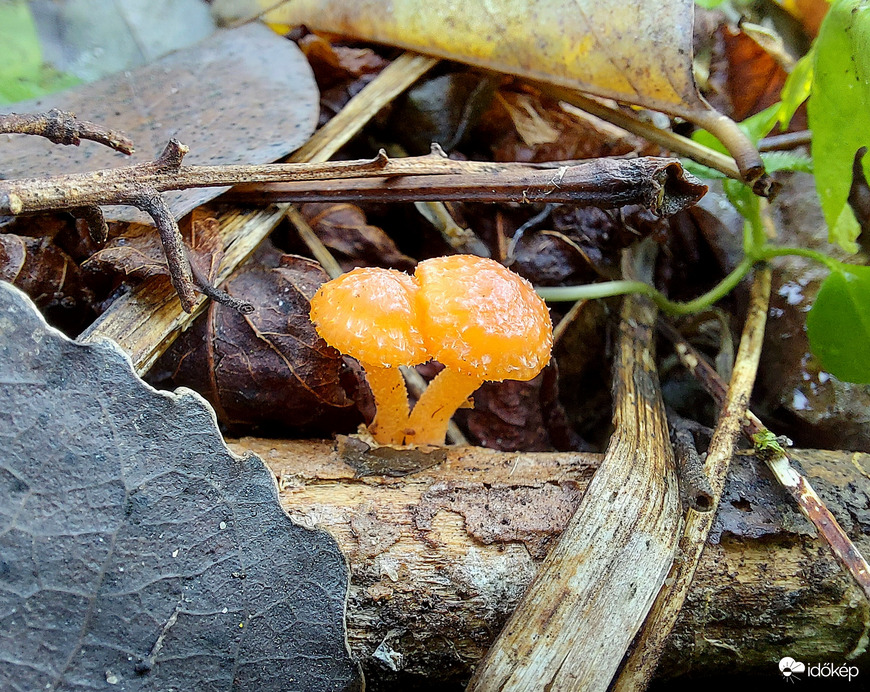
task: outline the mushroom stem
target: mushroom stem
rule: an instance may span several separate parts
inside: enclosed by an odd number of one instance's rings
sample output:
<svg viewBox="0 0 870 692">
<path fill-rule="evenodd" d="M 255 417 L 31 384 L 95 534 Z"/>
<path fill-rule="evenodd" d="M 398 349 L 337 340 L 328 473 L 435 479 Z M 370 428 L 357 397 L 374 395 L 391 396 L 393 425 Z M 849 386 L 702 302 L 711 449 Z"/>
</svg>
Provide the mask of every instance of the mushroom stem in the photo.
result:
<svg viewBox="0 0 870 692">
<path fill-rule="evenodd" d="M 422 395 L 410 415 L 406 437 L 407 444 L 421 444 L 444 445 L 448 424 L 454 413 L 484 381 L 480 376 L 465 374 L 446 367 L 432 381 Z"/>
<path fill-rule="evenodd" d="M 378 443 L 399 445 L 403 443 L 406 428 L 408 424 L 409 408 L 407 389 L 402 375 L 398 367 L 389 367 L 368 363 L 362 363 L 376 404 L 376 414 L 368 430 Z"/>
</svg>

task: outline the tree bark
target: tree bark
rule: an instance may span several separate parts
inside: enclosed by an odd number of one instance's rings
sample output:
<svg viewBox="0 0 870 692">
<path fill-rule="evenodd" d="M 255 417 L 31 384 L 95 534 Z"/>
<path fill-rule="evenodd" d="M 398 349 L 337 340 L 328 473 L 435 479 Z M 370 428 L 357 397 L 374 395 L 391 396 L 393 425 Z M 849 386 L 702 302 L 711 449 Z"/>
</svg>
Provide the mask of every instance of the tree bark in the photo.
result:
<svg viewBox="0 0 870 692">
<path fill-rule="evenodd" d="M 577 453 L 504 453 L 472 447 L 448 448 L 444 462 L 402 477 L 371 475 L 355 455 L 347 464 L 331 442 L 282 441 L 247 438 L 231 443 L 233 451 L 258 453 L 277 476 L 282 506 L 300 523 L 325 529 L 334 536 L 349 561 L 351 576 L 347 613 L 349 645 L 366 670 L 368 689 L 399 689 L 424 679 L 458 686 L 466 682 L 530 582 L 547 551 L 569 521 L 602 456 Z M 686 675 L 778 675 L 777 662 L 786 655 L 805 662 L 841 662 L 849 655 L 870 675 L 866 650 L 870 619 L 870 606 L 764 467 L 752 457 L 737 455 L 705 550 L 681 615 L 669 640 L 656 679 Z M 870 547 L 870 454 L 804 451 L 793 455 L 860 550 Z"/>
</svg>

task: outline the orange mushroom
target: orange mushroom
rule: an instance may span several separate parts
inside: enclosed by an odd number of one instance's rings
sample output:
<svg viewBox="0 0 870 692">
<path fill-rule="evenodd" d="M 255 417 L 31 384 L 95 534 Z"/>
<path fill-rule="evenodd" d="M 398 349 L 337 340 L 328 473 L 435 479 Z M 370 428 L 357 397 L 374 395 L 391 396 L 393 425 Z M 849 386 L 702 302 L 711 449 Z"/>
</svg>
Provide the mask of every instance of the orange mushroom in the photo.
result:
<svg viewBox="0 0 870 692">
<path fill-rule="evenodd" d="M 551 322 L 546 305 L 527 281 L 493 260 L 467 255 L 457 255 L 426 260 L 417 265 L 415 276 L 420 286 L 417 296 L 422 334 L 429 354 L 446 367 L 430 384 L 412 411 L 408 423 L 407 443 L 443 445 L 449 421 L 453 414 L 484 381 L 531 380 L 549 362 L 553 339 Z"/>
<path fill-rule="evenodd" d="M 418 284 L 413 278 L 399 271 L 375 268 L 358 268 L 322 285 L 312 298 L 310 316 L 319 334 L 328 344 L 358 360 L 364 369 L 375 400 L 376 415 L 369 429 L 375 440 L 383 444 L 402 444 L 409 415 L 407 390 L 398 366 L 419 364 L 430 359 L 420 332 L 417 308 Z"/>
</svg>

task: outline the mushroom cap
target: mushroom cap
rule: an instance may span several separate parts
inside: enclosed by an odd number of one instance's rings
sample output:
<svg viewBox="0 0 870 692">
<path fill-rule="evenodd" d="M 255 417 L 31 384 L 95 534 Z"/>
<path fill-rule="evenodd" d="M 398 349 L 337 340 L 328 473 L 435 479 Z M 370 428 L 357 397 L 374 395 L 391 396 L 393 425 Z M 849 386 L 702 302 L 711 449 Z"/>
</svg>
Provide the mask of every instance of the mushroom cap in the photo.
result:
<svg viewBox="0 0 870 692">
<path fill-rule="evenodd" d="M 343 353 L 353 356 L 363 363 L 388 367 L 419 364 L 430 359 L 421 334 L 417 310 L 418 284 L 413 278 L 400 271 L 377 268 L 358 268 L 320 286 L 311 300 L 310 317 L 319 335 L 329 344 Z"/>
<path fill-rule="evenodd" d="M 424 339 L 432 357 L 448 367 L 469 375 L 479 375 L 483 380 L 500 381 L 505 379 L 530 380 L 549 362 L 553 340 L 551 320 L 545 303 L 535 292 L 530 283 L 495 261 L 469 255 L 456 255 L 426 260 L 418 264 L 415 275 L 420 285 L 418 297 Z"/>
</svg>

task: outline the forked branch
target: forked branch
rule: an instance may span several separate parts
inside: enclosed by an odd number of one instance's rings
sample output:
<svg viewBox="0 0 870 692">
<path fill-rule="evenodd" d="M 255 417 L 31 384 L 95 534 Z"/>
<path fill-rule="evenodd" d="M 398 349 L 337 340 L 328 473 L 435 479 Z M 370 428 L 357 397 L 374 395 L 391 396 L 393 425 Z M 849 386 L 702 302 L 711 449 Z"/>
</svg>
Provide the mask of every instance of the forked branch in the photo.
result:
<svg viewBox="0 0 870 692">
<path fill-rule="evenodd" d="M 194 289 L 246 312 L 253 308 L 237 302 L 192 271 L 176 222 L 160 193 L 167 191 L 246 184 L 251 195 L 250 183 L 280 184 L 263 193 L 274 202 L 318 198 L 336 200 L 374 198 L 392 201 L 461 199 L 478 201 L 561 202 L 609 208 L 638 203 L 661 215 L 670 215 L 697 202 L 708 188 L 683 171 L 678 161 L 662 158 L 606 159 L 550 164 L 489 163 L 450 160 L 436 144 L 427 156 L 391 159 L 382 151 L 372 159 L 334 162 L 207 166 L 181 166 L 188 147 L 172 139 L 157 160 L 126 167 L 50 177 L 0 181 L 0 215 L 16 215 L 66 209 L 86 219 L 93 239 L 104 241 L 107 233 L 99 205 L 130 205 L 150 214 L 160 233 L 173 282 L 186 312 L 194 308 Z"/>
</svg>

